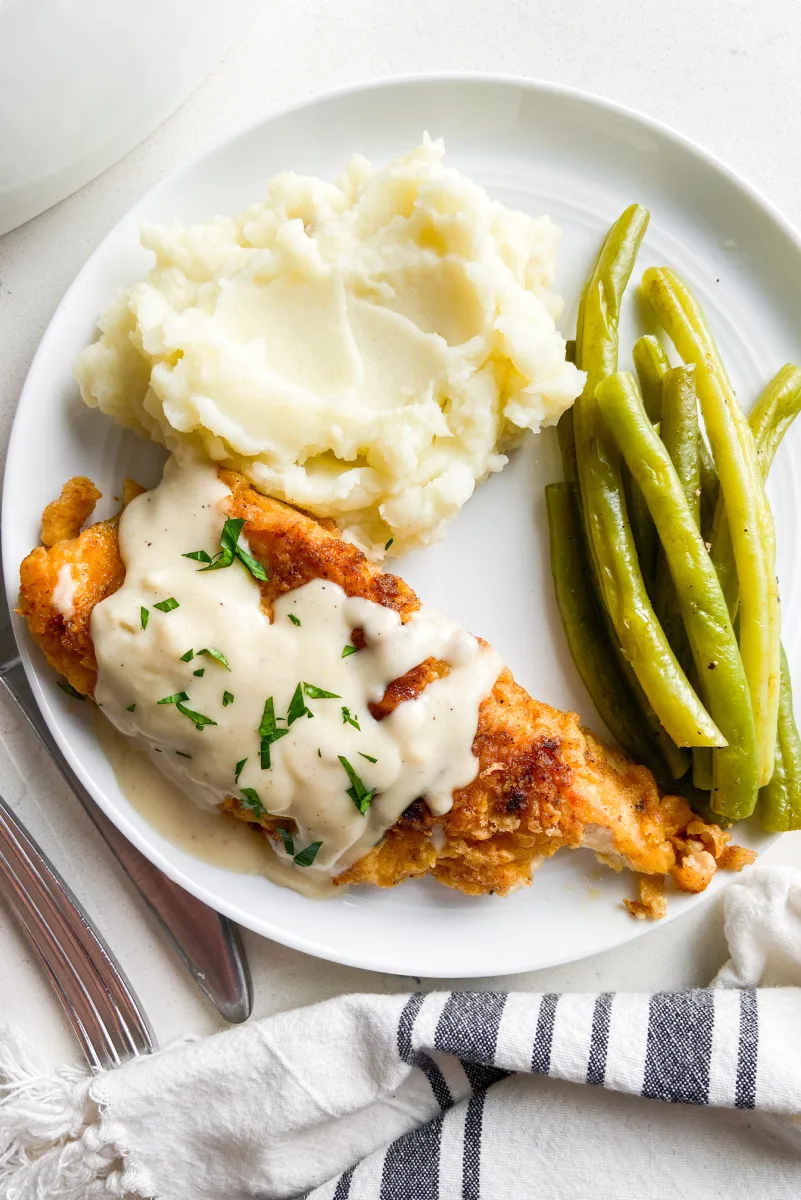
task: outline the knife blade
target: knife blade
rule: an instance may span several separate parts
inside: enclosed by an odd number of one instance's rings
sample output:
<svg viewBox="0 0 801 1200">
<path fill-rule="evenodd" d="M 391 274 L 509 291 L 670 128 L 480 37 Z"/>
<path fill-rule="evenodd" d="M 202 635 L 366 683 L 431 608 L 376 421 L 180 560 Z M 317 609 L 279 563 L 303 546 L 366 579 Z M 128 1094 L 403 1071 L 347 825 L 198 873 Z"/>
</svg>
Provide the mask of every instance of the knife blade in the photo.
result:
<svg viewBox="0 0 801 1200">
<path fill-rule="evenodd" d="M 250 1016 L 253 1001 L 252 979 L 238 926 L 191 895 L 161 872 L 123 835 L 101 810 L 67 763 L 42 715 L 22 664 L 4 593 L 0 587 L 0 685 L 12 699 L 49 754 L 109 847 L 160 924 L 171 946 L 207 998 L 229 1023 L 241 1023 Z"/>
</svg>

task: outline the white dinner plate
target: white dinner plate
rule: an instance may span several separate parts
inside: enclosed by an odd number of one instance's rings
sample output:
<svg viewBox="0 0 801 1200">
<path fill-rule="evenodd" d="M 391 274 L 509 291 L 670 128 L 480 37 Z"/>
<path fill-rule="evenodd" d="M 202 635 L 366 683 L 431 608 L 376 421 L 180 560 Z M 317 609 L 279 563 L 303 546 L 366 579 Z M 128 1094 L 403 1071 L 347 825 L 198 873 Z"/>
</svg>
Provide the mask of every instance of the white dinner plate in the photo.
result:
<svg viewBox="0 0 801 1200">
<path fill-rule="evenodd" d="M 572 333 L 578 295 L 601 236 L 624 207 L 636 200 L 650 208 L 652 219 L 637 268 L 670 263 L 691 281 L 704 306 L 745 406 L 784 361 L 801 359 L 801 242 L 765 200 L 705 152 L 661 126 L 612 104 L 552 85 L 476 77 L 447 77 L 383 83 L 329 95 L 264 120 L 175 172 L 140 201 L 95 251 L 62 301 L 40 346 L 24 387 L 10 443 L 3 498 L 3 559 L 10 602 L 16 602 L 19 562 L 38 541 L 41 512 L 67 478 L 80 472 L 94 478 L 110 502 L 126 473 L 155 483 L 163 454 L 81 404 L 71 370 L 79 350 L 95 336 L 95 319 L 120 287 L 142 276 L 150 263 L 136 236 L 140 221 L 197 220 L 235 211 L 264 194 L 272 174 L 287 169 L 333 178 L 356 150 L 379 162 L 409 150 L 426 130 L 445 137 L 448 159 L 507 205 L 535 215 L 548 212 L 564 232 L 558 260 L 558 288 L 566 302 L 561 328 Z M 240 875 L 196 860 L 154 831 L 127 801 L 97 743 L 86 706 L 67 699 L 20 626 L 25 665 L 43 712 L 71 765 L 107 814 L 148 857 L 189 891 L 247 927 L 307 953 L 361 967 L 410 975 L 465 977 L 518 972 L 580 958 L 632 939 L 653 926 L 632 920 L 620 900 L 635 891 L 633 878 L 599 867 L 591 853 L 562 851 L 536 874 L 533 886 L 508 897 L 469 898 L 425 879 L 390 890 L 355 889 L 327 902 L 310 901 L 254 875 Z M 441 544 L 399 562 L 397 568 L 422 596 L 494 644 L 531 694 L 563 709 L 575 709 L 595 729 L 600 723 L 568 656 L 551 589 L 542 487 L 560 476 L 555 434 L 550 430 L 529 440 L 503 472 L 479 488 Z M 798 437 L 793 431 L 778 456 L 771 478 L 785 612 L 796 611 L 800 584 L 794 547 L 799 502 L 796 485 Z M 632 286 L 622 326 L 622 366 L 644 318 Z M 785 643 L 792 664 L 799 668 L 798 624 L 785 620 Z M 686 911 L 701 898 L 670 895 L 668 920 Z M 760 850 L 771 839 L 739 828 L 737 837 Z M 732 878 L 719 872 L 706 895 Z"/>
</svg>

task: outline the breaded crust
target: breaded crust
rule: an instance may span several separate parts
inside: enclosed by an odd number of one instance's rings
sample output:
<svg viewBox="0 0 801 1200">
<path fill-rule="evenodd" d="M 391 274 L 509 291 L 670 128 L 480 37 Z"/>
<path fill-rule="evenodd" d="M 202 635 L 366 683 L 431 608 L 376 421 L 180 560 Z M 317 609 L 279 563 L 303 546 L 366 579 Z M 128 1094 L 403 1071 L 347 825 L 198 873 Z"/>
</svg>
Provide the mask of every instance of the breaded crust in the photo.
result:
<svg viewBox="0 0 801 1200">
<path fill-rule="evenodd" d="M 537 865 L 561 847 L 587 846 L 614 869 L 628 868 L 646 876 L 670 876 L 682 890 L 701 891 L 719 866 L 738 869 L 754 855 L 728 845 L 728 835 L 698 819 L 683 798 L 660 794 L 648 769 L 638 766 L 581 727 L 577 715 L 561 712 L 530 697 L 505 668 L 480 708 L 473 751 L 479 762 L 474 783 L 454 793 L 453 807 L 444 817 L 434 818 L 422 800 L 415 801 L 377 847 L 336 879 L 338 883 L 393 886 L 409 877 L 431 874 L 443 884 L 469 894 L 506 893 L 529 882 Z M 383 572 L 327 522 L 321 522 L 277 500 L 264 497 L 232 471 L 219 472 L 230 491 L 229 516 L 245 518 L 245 533 L 252 553 L 268 568 L 270 580 L 262 585 L 264 607 L 270 614 L 276 597 L 319 577 L 337 584 L 349 595 L 363 597 L 397 611 L 404 622 L 421 605 L 416 595 L 401 578 Z M 72 539 L 34 550 L 21 566 L 20 610 L 51 664 L 80 692 L 92 695 L 97 669 L 89 629 L 92 608 L 121 585 L 125 571 L 119 555 L 116 520 L 99 523 Z M 389 686 L 382 700 L 370 708 L 378 720 L 448 671 L 447 663 L 429 659 Z M 77 571 L 70 614 L 60 610 L 53 597 L 63 568 Z M 256 821 L 253 812 L 229 797 L 225 809 L 276 838 L 276 820 L 267 815 Z M 631 909 L 637 915 L 660 916 L 664 907 L 652 883 Z M 364 645 L 362 630 L 353 631 L 354 645 Z"/>
</svg>

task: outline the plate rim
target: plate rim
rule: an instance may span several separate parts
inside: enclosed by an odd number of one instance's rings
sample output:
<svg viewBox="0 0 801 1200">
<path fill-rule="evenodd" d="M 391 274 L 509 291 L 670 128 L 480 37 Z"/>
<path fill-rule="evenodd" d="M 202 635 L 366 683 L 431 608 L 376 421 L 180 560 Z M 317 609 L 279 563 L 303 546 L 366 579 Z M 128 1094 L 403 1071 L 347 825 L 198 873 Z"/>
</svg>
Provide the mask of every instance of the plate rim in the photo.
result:
<svg viewBox="0 0 801 1200">
<path fill-rule="evenodd" d="M 2 489 L 2 520 L 0 531 L 5 589 L 22 664 L 38 707 L 64 758 L 100 809 L 124 835 L 157 869 L 208 906 L 256 933 L 302 953 L 347 966 L 394 975 L 408 975 L 407 964 L 395 966 L 366 955 L 328 946 L 307 935 L 299 935 L 217 896 L 163 856 L 106 797 L 71 748 L 44 691 L 27 628 L 15 612 L 18 592 L 18 565 L 10 565 L 7 530 L 10 523 L 9 466 L 21 435 L 19 412 L 40 359 L 46 356 L 64 304 L 104 247 L 140 205 L 193 170 L 198 164 L 239 140 L 276 121 L 350 96 L 402 87 L 422 87 L 444 84 L 491 85 L 568 100 L 620 117 L 666 140 L 715 171 L 727 184 L 744 193 L 791 242 L 801 257 L 801 233 L 768 196 L 706 146 L 662 121 L 631 106 L 574 86 L 528 76 L 490 72 L 454 70 L 373 78 L 319 92 L 267 112 L 206 144 L 201 150 L 173 168 L 135 199 L 93 248 L 59 300 L 32 357 L 21 388 L 7 446 Z M 733 873 L 721 879 L 714 891 L 681 898 L 681 907 L 675 900 L 661 922 L 632 922 L 628 937 L 621 939 L 613 929 L 586 954 L 571 951 L 549 956 L 548 963 L 521 961 L 481 975 L 480 963 L 449 971 L 448 979 L 486 978 L 488 974 L 514 975 L 569 963 L 630 943 L 683 916 L 738 879 Z M 776 842 L 780 833 L 764 840 L 764 849 Z"/>
</svg>

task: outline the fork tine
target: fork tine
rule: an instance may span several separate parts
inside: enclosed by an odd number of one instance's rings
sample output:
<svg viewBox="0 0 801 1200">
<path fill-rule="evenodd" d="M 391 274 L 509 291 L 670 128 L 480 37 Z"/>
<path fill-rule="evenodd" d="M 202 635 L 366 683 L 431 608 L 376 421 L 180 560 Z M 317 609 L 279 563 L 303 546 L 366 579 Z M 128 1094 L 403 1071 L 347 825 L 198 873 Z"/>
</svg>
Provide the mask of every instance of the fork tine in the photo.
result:
<svg viewBox="0 0 801 1200">
<path fill-rule="evenodd" d="M 50 975 L 59 977 L 61 994 L 67 989 L 72 1012 L 68 1013 L 85 1050 L 88 1037 L 97 1057 L 104 1058 L 104 1065 L 113 1065 L 135 1055 L 152 1052 L 154 1045 L 152 1033 L 128 983 L 106 945 L 55 870 L 0 797 L 0 846 L 7 886 L 4 890 L 19 917 L 21 906 L 27 908 L 23 925 Z"/>
</svg>

